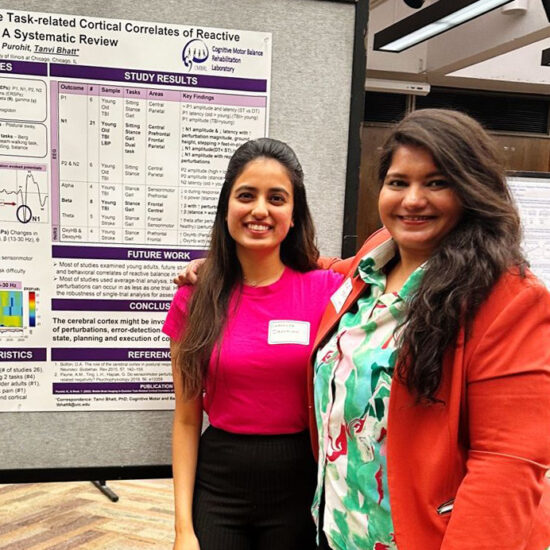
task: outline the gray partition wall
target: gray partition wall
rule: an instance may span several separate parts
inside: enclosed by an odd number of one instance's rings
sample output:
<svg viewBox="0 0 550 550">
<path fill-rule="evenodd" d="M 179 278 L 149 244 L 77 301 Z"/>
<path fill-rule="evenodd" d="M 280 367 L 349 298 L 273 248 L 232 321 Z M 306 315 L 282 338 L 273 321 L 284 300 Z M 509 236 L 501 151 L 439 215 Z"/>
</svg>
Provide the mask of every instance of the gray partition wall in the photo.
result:
<svg viewBox="0 0 550 550">
<path fill-rule="evenodd" d="M 272 33 L 272 60 L 269 135 L 287 142 L 295 149 L 304 167 L 309 201 L 316 225 L 319 247 L 323 255 L 351 255 L 355 248 L 355 218 L 360 154 L 359 133 L 364 99 L 363 90 L 365 65 L 364 36 L 369 1 L 273 0 L 172 0 L 141 2 L 126 0 L 86 0 L 62 1 L 17 0 L 0 2 L 0 8 L 110 18 L 266 32 Z M 171 411 L 105 411 L 69 412 L 0 412 L 0 429 L 2 436 L 1 482 L 44 480 L 100 479 L 143 477 L 161 477 L 170 475 L 170 447 Z"/>
</svg>

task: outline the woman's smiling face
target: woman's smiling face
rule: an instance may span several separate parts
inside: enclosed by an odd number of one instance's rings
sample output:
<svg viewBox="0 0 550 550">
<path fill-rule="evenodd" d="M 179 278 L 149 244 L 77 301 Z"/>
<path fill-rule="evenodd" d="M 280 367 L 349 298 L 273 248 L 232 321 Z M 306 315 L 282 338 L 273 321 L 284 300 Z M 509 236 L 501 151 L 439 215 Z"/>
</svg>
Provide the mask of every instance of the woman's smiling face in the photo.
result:
<svg viewBox="0 0 550 550">
<path fill-rule="evenodd" d="M 462 217 L 463 209 L 461 202 L 453 187 L 436 165 L 430 152 L 422 147 L 403 145 L 395 150 L 391 163 L 383 182 L 379 197 L 379 211 L 382 222 L 390 232 L 398 247 L 402 258 L 407 257 L 421 263 L 429 258 L 444 237 L 455 227 Z"/>
<path fill-rule="evenodd" d="M 226 221 L 230 235 L 236 241 L 237 251 L 250 250 L 259 250 L 263 252 L 275 249 L 279 250 L 282 242 L 286 237 L 293 224 L 292 220 L 294 203 L 293 198 L 293 187 L 286 168 L 279 161 L 269 158 L 261 157 L 247 163 L 243 171 L 235 181 L 230 192 Z"/>
</svg>

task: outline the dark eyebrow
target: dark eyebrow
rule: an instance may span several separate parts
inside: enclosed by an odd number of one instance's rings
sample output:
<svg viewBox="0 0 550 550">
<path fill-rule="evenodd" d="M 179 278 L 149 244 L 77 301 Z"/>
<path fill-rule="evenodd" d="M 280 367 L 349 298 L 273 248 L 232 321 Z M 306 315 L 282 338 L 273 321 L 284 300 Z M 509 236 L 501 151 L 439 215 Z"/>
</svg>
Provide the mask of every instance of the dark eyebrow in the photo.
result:
<svg viewBox="0 0 550 550">
<path fill-rule="evenodd" d="M 270 192 L 276 192 L 284 194 L 288 196 L 291 194 L 284 188 L 282 187 L 274 187 L 269 189 Z"/>
<path fill-rule="evenodd" d="M 405 174 L 397 172 L 392 172 L 388 171 L 384 179 L 385 179 L 389 177 L 398 178 L 402 178 L 406 179 L 408 176 Z M 427 179 L 435 177 L 445 177 L 445 175 L 440 171 L 436 171 L 428 174 L 426 176 Z"/>
<path fill-rule="evenodd" d="M 253 191 L 256 189 L 252 186 L 248 186 L 250 185 L 243 184 L 235 188 L 234 191 L 239 191 L 244 190 L 249 191 Z"/>
<path fill-rule="evenodd" d="M 250 191 L 254 192 L 257 191 L 257 188 L 253 186 L 245 184 L 239 186 L 234 190 L 235 192 L 240 191 Z M 285 188 L 281 187 L 271 187 L 273 188 L 269 188 L 269 192 L 275 192 L 285 194 L 286 196 L 290 196 L 290 194 Z"/>
</svg>

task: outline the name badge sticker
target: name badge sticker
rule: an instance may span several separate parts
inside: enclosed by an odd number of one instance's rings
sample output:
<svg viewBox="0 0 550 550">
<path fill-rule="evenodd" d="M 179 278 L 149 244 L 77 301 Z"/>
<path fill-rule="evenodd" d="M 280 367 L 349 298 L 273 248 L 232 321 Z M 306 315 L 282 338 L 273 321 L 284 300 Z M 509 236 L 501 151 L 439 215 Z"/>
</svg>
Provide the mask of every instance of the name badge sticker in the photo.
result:
<svg viewBox="0 0 550 550">
<path fill-rule="evenodd" d="M 309 345 L 310 341 L 310 323 L 304 321 L 282 320 L 272 320 L 269 322 L 268 335 L 268 344 L 272 345 L 283 344 L 288 344 Z"/>
<path fill-rule="evenodd" d="M 339 313 L 345 302 L 350 294 L 352 290 L 352 282 L 350 278 L 347 278 L 344 282 L 336 291 L 331 297 L 330 299 L 337 313 Z"/>
</svg>

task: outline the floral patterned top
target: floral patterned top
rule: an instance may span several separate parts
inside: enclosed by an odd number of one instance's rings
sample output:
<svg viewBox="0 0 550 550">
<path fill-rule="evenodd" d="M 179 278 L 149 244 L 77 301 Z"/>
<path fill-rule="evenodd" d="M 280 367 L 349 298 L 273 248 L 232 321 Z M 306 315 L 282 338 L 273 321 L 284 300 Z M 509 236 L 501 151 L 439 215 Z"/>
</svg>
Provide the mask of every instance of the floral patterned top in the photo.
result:
<svg viewBox="0 0 550 550">
<path fill-rule="evenodd" d="M 318 520 L 319 506 L 324 492 L 323 528 L 332 550 L 394 550 L 395 546 L 387 483 L 385 449 L 388 405 L 392 378 L 397 356 L 395 331 L 403 318 L 407 298 L 411 296 L 419 285 L 423 271 L 422 265 L 412 273 L 398 293 L 385 294 L 386 278 L 383 268 L 395 257 L 396 249 L 394 241 L 387 241 L 373 250 L 362 259 L 358 267 L 359 276 L 370 286 L 370 292 L 360 298 L 357 303 L 357 311 L 346 312 L 341 319 L 338 328 L 326 345 L 319 350 L 315 362 L 315 407 L 319 440 L 318 484 L 313 506 L 314 517 Z"/>
</svg>

